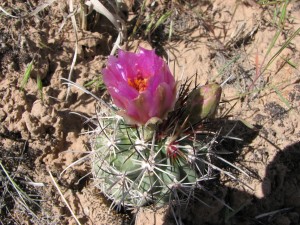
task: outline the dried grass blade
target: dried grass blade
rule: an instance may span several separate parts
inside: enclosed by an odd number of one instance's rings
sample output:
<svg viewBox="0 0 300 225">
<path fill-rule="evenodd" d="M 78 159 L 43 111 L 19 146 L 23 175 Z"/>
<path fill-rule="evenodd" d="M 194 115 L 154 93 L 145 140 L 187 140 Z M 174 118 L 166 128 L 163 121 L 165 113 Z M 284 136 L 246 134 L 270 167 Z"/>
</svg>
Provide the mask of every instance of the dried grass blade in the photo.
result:
<svg viewBox="0 0 300 225">
<path fill-rule="evenodd" d="M 62 193 L 52 174 L 50 170 L 48 168 L 47 170 L 53 183 L 55 187 L 59 193 L 63 201 L 69 210 L 71 214 L 75 220 L 78 225 L 82 225 L 81 224 L 72 210 L 70 206 Z"/>
<path fill-rule="evenodd" d="M 113 49 L 112 50 L 110 53 L 110 55 L 114 55 L 117 49 L 120 48 L 121 38 L 122 40 L 122 35 L 123 34 L 119 33 L 117 39 L 113 45 Z"/>
<path fill-rule="evenodd" d="M 68 76 L 68 80 L 72 81 L 71 80 L 71 79 L 76 62 L 77 58 L 78 48 L 78 43 L 77 26 L 75 16 L 73 13 L 71 16 L 72 25 L 74 30 L 76 42 L 75 45 L 75 50 L 71 66 L 70 71 Z M 73 12 L 74 10 L 73 4 L 73 0 L 69 0 L 69 8 L 70 12 Z M 68 87 L 66 96 L 66 100 L 67 100 L 69 95 L 70 90 L 70 86 L 68 83 Z"/>
<path fill-rule="evenodd" d="M 57 0 L 47 0 L 47 1 L 36 7 L 36 9 L 29 13 L 27 16 L 34 16 L 38 14 L 38 13 L 46 8 L 55 2 Z"/>
<path fill-rule="evenodd" d="M 293 208 L 285 208 L 277 210 L 270 212 L 261 214 L 255 217 L 255 219 L 260 219 L 264 217 L 273 216 L 278 213 L 280 213 L 288 211 L 292 209 Z"/>
<path fill-rule="evenodd" d="M 19 18 L 16 16 L 14 16 L 9 13 L 3 8 L 0 6 L 0 10 L 6 15 L 13 18 Z"/>
<path fill-rule="evenodd" d="M 300 28 L 298 28 L 288 39 L 282 46 L 272 57 L 264 68 L 262 72 L 260 73 L 263 74 L 267 69 L 274 61 L 283 50 L 288 47 L 288 46 L 291 42 L 300 32 Z"/>
<path fill-rule="evenodd" d="M 106 7 L 100 2 L 97 0 L 91 0 L 86 3 L 89 7 L 91 3 L 93 7 L 98 13 L 99 13 L 105 16 L 119 31 L 120 29 L 120 25 L 119 27 L 118 18 L 117 20 L 116 15 L 114 15 L 108 11 Z"/>
<path fill-rule="evenodd" d="M 123 27 L 123 21 L 118 15 L 110 13 L 109 11 L 102 3 L 97 0 L 91 0 L 85 3 L 87 4 L 90 8 L 91 7 L 99 13 L 103 15 L 115 26 L 119 33 L 118 37 L 115 43 L 112 52 L 111 50 L 111 54 L 112 56 L 115 52 L 120 43 L 122 42 L 126 35 L 126 31 L 124 31 L 125 28 L 126 30 L 125 24 Z M 122 26 L 119 25 L 121 24 Z M 123 32 L 122 31 L 123 28 Z"/>
<path fill-rule="evenodd" d="M 17 193 L 20 198 L 20 199 L 25 207 L 29 209 L 26 204 L 26 201 L 31 203 L 39 207 L 39 206 L 31 197 L 27 195 L 27 193 L 22 190 L 15 182 L 9 174 L 8 172 L 2 164 L 1 160 L 0 162 L 0 166 L 2 170 L 5 174 L 11 184 Z"/>
<path fill-rule="evenodd" d="M 98 101 L 109 109 L 113 111 L 114 112 L 117 110 L 115 109 L 107 103 L 101 99 L 99 98 L 95 95 L 87 90 L 83 87 L 78 84 L 75 83 L 67 79 L 63 78 L 60 79 L 65 81 L 65 84 L 76 87 L 77 88 L 90 95 Z"/>
<path fill-rule="evenodd" d="M 73 166 L 75 166 L 75 165 L 85 161 L 90 157 L 92 156 L 92 152 L 91 154 L 88 154 L 82 157 L 74 162 L 70 164 L 60 173 L 59 178 L 61 178 L 64 172 Z"/>
<path fill-rule="evenodd" d="M 76 14 L 76 10 L 72 12 L 71 12 L 66 16 L 64 16 L 63 20 L 58 30 L 56 35 L 58 35 L 60 33 L 68 19 L 74 15 Z"/>
</svg>

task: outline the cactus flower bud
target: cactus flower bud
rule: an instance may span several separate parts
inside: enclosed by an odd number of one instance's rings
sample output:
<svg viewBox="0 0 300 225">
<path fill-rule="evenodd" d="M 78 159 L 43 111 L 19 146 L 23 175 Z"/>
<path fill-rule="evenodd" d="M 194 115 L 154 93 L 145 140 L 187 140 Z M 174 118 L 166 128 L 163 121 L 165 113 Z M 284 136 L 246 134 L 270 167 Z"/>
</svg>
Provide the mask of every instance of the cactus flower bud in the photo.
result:
<svg viewBox="0 0 300 225">
<path fill-rule="evenodd" d="M 180 149 L 179 151 L 178 147 L 175 142 L 171 142 L 173 143 L 169 143 L 167 147 L 167 156 L 172 159 L 176 159 L 178 156 L 180 152 Z"/>
<path fill-rule="evenodd" d="M 167 115 L 167 113 L 173 109 L 176 101 L 176 83 L 174 78 L 165 62 L 161 58 L 156 55 L 154 50 L 148 50 L 140 48 L 138 53 L 126 52 L 119 49 L 118 56 L 119 57 L 109 56 L 107 67 L 102 71 L 103 75 L 103 80 L 110 94 L 115 105 L 121 109 L 120 113 L 130 124 L 144 125 L 151 119 L 164 119 Z"/>
<path fill-rule="evenodd" d="M 220 85 L 214 83 L 212 84 L 208 84 L 200 87 L 192 91 L 189 96 L 187 102 L 187 109 L 189 117 L 189 121 L 193 124 L 201 121 L 201 120 L 214 117 L 215 114 L 220 100 L 222 89 Z"/>
</svg>

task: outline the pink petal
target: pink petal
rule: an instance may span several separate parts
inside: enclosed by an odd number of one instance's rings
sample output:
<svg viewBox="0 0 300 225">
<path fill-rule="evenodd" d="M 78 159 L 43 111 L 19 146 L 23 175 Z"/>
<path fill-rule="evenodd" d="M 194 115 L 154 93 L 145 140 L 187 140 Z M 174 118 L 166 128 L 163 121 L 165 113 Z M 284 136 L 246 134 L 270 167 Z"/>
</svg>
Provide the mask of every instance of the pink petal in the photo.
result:
<svg viewBox="0 0 300 225">
<path fill-rule="evenodd" d="M 138 53 L 125 52 L 119 49 L 118 58 L 111 56 L 109 57 L 107 67 L 102 70 L 103 76 L 103 80 L 114 102 L 120 109 L 120 114 L 133 123 L 143 125 L 151 118 L 156 117 L 160 119 L 164 119 L 169 111 L 173 109 L 176 99 L 176 82 L 164 60 L 157 56 L 154 50 L 148 50 L 140 48 Z M 132 85 L 129 85 L 129 79 L 133 80 L 140 77 L 148 79 L 145 90 L 141 91 L 136 90 Z"/>
</svg>

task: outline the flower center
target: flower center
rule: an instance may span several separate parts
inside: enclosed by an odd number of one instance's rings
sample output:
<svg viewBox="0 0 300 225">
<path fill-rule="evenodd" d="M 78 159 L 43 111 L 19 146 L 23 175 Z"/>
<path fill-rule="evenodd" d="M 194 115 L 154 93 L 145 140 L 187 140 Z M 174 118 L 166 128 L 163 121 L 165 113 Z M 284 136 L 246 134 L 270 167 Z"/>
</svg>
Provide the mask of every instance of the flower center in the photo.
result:
<svg viewBox="0 0 300 225">
<path fill-rule="evenodd" d="M 141 92 L 145 90 L 147 88 L 148 84 L 147 85 L 148 79 L 146 78 L 144 78 L 140 75 L 137 76 L 137 77 L 133 79 L 129 78 L 128 77 L 128 81 L 127 81 L 129 85 L 130 86 L 137 90 L 137 91 Z"/>
</svg>

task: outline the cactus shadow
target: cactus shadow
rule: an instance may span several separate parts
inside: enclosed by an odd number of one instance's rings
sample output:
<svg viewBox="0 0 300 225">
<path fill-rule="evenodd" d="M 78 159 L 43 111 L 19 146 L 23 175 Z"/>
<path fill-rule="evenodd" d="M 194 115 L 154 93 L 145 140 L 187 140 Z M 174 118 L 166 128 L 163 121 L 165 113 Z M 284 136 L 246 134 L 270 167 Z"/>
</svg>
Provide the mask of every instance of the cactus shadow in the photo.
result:
<svg viewBox="0 0 300 225">
<path fill-rule="evenodd" d="M 213 151 L 218 155 L 227 161 L 231 163 L 239 163 L 239 157 L 242 157 L 242 152 L 247 151 L 252 151 L 253 147 L 250 145 L 254 139 L 258 136 L 260 128 L 259 126 L 255 126 L 245 125 L 242 121 L 238 120 L 229 120 L 225 118 L 217 119 L 204 125 L 205 126 L 205 130 L 209 130 L 215 137 L 217 133 L 216 143 L 213 147 Z M 228 171 L 234 174 L 236 171 L 227 163 L 223 161 L 217 160 L 213 160 L 213 164 L 226 171 Z M 248 169 L 247 172 L 252 174 L 255 178 L 258 175 Z M 214 138 L 211 134 L 209 138 Z M 238 166 L 242 169 L 244 168 Z"/>
<path fill-rule="evenodd" d="M 208 184 L 206 188 L 213 192 L 218 199 L 223 201 L 233 210 L 231 210 L 219 201 L 213 198 L 203 191 L 199 191 L 198 197 L 209 205 L 208 207 L 198 201 L 194 201 L 187 205 L 182 205 L 179 207 L 169 207 L 163 221 L 163 225 L 167 225 L 176 224 L 176 220 L 183 224 L 196 225 L 226 225 L 228 224 L 235 225 L 295 225 L 300 224 L 300 141 L 293 144 L 278 152 L 274 159 L 266 168 L 266 175 L 263 179 L 261 185 L 264 198 L 258 198 L 251 194 L 236 189 L 217 182 Z"/>
</svg>

